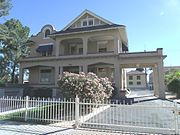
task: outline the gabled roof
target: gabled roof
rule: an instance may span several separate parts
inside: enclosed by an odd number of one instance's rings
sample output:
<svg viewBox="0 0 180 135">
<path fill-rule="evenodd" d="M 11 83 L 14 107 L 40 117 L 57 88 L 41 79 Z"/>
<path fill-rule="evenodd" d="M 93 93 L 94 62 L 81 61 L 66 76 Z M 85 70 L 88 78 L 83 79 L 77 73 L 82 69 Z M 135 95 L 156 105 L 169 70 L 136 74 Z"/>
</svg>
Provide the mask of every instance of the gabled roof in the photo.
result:
<svg viewBox="0 0 180 135">
<path fill-rule="evenodd" d="M 58 32 L 53 33 L 49 36 L 57 35 L 66 34 L 70 34 L 82 32 L 87 32 L 100 30 L 113 29 L 117 28 L 126 27 L 123 25 L 113 24 L 111 25 L 101 25 L 89 27 L 83 27 L 71 29 L 63 30 L 65 31 L 62 30 Z"/>
<path fill-rule="evenodd" d="M 83 16 L 87 13 L 88 14 L 95 17 L 104 22 L 107 24 L 112 25 L 113 23 L 101 17 L 90 11 L 86 9 L 87 10 L 85 10 L 78 16 L 73 20 L 65 27 L 61 30 L 64 31 L 66 30 L 73 24 Z"/>
</svg>

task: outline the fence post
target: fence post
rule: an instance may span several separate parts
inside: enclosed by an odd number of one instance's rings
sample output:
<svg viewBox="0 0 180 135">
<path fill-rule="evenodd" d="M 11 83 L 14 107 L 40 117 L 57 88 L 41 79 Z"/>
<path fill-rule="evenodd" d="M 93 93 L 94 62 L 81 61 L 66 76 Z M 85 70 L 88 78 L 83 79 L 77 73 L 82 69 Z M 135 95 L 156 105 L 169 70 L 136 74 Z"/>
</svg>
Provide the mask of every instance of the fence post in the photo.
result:
<svg viewBox="0 0 180 135">
<path fill-rule="evenodd" d="M 178 122 L 178 111 L 177 102 L 174 102 L 174 111 L 175 125 L 175 135 L 179 135 Z"/>
<path fill-rule="evenodd" d="M 28 116 L 27 118 L 28 114 L 28 108 L 29 104 L 28 106 L 29 102 L 29 98 L 30 97 L 26 96 L 25 101 L 25 121 L 27 121 Z"/>
<path fill-rule="evenodd" d="M 76 94 L 75 103 L 75 128 L 78 128 L 79 126 L 79 99 L 77 95 Z"/>
</svg>

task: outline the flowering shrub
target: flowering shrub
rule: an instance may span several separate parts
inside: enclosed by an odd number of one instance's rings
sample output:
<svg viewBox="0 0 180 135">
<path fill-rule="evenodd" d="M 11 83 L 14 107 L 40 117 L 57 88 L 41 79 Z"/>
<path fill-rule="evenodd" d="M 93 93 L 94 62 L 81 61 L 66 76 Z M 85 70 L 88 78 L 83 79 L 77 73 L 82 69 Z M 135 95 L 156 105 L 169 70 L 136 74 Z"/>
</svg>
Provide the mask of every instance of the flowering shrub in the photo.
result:
<svg viewBox="0 0 180 135">
<path fill-rule="evenodd" d="M 93 102 L 102 101 L 109 98 L 111 96 L 113 88 L 111 82 L 107 79 L 109 78 L 97 78 L 99 77 L 95 74 L 90 72 L 87 74 L 81 72 L 78 74 L 74 73 L 64 72 L 62 77 L 58 80 L 58 84 L 62 91 L 63 96 L 67 98 L 74 98 L 77 94 L 80 99 L 80 100 L 85 99 L 91 99 Z"/>
</svg>

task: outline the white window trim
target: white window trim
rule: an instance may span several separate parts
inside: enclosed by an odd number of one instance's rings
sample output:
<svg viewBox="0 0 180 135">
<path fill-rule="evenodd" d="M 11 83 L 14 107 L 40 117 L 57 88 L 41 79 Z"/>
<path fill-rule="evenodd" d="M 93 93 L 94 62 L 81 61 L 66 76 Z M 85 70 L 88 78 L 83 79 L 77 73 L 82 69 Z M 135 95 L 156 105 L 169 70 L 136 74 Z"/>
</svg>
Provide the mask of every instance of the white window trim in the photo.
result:
<svg viewBox="0 0 180 135">
<path fill-rule="evenodd" d="M 94 18 L 85 18 L 87 19 L 82 19 L 81 22 L 81 27 L 87 27 L 94 26 Z M 89 20 L 92 20 L 93 21 L 93 25 L 89 25 Z M 83 26 L 83 22 L 86 21 L 87 22 L 87 26 Z"/>
<path fill-rule="evenodd" d="M 43 39 L 50 39 L 50 37 L 45 37 L 45 34 L 46 30 L 50 30 L 50 35 L 52 32 L 52 31 L 50 27 L 46 27 L 43 31 Z"/>
<path fill-rule="evenodd" d="M 54 43 L 47 43 L 45 44 L 40 44 L 37 46 L 41 46 L 50 45 L 54 45 Z"/>
<path fill-rule="evenodd" d="M 99 52 L 99 49 L 102 48 L 106 48 L 107 49 L 107 45 L 108 41 L 101 41 L 97 42 L 97 52 Z M 99 47 L 103 45 L 105 47 Z M 107 50 L 107 51 L 108 51 L 109 50 Z"/>
<path fill-rule="evenodd" d="M 48 67 L 40 67 L 39 70 L 39 84 L 49 84 L 53 81 L 51 80 L 52 78 L 52 68 Z M 49 82 L 41 82 L 41 70 L 51 70 L 51 77 Z"/>
</svg>

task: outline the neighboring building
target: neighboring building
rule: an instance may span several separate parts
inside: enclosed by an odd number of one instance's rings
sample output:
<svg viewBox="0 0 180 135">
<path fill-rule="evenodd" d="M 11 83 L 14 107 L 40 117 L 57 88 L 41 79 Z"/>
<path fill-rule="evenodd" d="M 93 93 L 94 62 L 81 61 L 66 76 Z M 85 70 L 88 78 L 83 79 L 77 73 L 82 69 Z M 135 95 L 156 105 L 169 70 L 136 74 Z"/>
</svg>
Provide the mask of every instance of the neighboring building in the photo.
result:
<svg viewBox="0 0 180 135">
<path fill-rule="evenodd" d="M 180 66 L 165 66 L 163 70 L 165 74 L 167 71 L 174 70 L 180 70 Z M 153 78 L 153 73 L 152 71 L 149 75 L 149 85 L 150 89 L 153 89 L 153 83 L 154 79 L 153 81 L 154 76 Z"/>
<path fill-rule="evenodd" d="M 141 72 L 136 70 L 132 70 L 132 71 L 127 72 L 127 87 L 131 89 L 146 89 L 146 76 L 144 72 Z"/>
<path fill-rule="evenodd" d="M 120 90 L 120 89 L 124 89 L 124 79 L 123 79 L 125 75 L 123 71 L 124 68 L 146 67 L 151 67 L 158 71 L 156 75 L 160 82 L 156 86 L 155 94 L 161 98 L 165 98 L 164 91 L 164 83 L 163 78 L 165 77 L 161 73 L 163 65 L 163 60 L 166 56 L 163 53 L 162 49 L 158 48 L 156 51 L 144 52 L 128 52 L 128 38 L 126 32 L 126 26 L 124 25 L 115 24 L 91 12 L 92 11 L 85 10 L 64 28 L 60 31 L 56 31 L 52 25 L 45 25 L 37 35 L 30 37 L 27 43 L 30 48 L 30 55 L 20 60 L 20 74 L 19 83 L 23 84 L 23 74 L 26 68 L 29 70 L 29 86 L 34 87 L 45 87 L 52 88 L 54 91 L 53 97 L 56 95 L 56 89 L 58 89 L 57 80 L 59 76 L 65 71 L 74 72 L 78 73 L 78 72 L 82 71 L 86 73 L 91 72 L 97 73 L 96 74 L 101 77 L 108 77 L 111 81 L 115 82 L 116 87 Z"/>
</svg>

